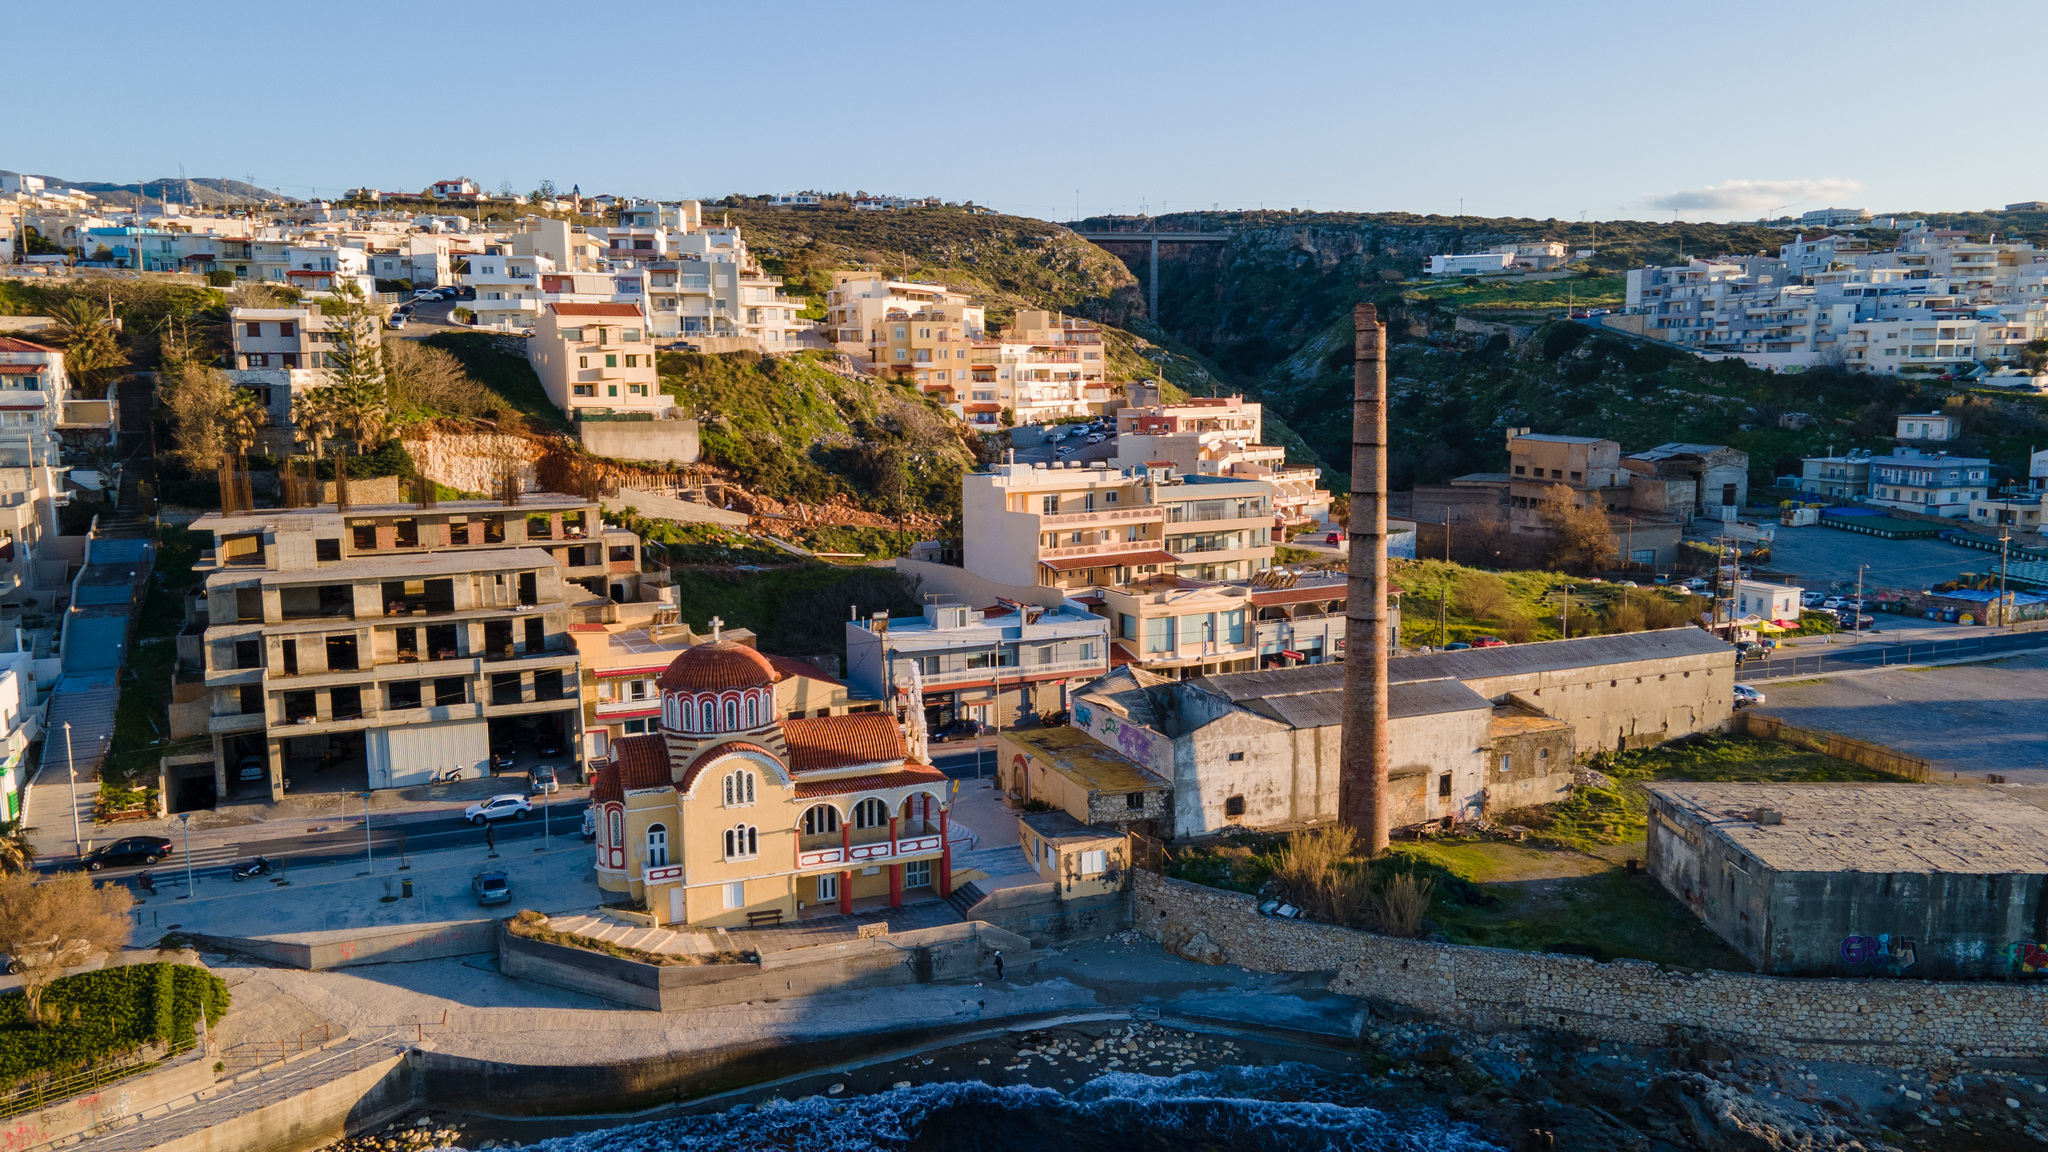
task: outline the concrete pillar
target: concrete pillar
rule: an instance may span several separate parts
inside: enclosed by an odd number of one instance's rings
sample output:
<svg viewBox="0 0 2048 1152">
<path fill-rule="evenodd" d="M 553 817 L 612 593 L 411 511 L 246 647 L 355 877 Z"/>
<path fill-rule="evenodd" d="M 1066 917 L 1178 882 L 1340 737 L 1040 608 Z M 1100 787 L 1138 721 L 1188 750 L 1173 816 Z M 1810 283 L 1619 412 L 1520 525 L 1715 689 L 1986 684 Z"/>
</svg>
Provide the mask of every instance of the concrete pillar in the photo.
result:
<svg viewBox="0 0 2048 1152">
<path fill-rule="evenodd" d="M 951 864 L 950 841 L 947 834 L 948 824 L 948 809 L 942 808 L 939 813 L 939 822 L 942 844 L 942 850 L 937 884 L 939 893 L 942 898 L 951 896 Z"/>
<path fill-rule="evenodd" d="M 1150 256 L 1148 286 L 1148 316 L 1155 324 L 1159 322 L 1159 291 L 1158 287 L 1159 275 L 1159 241 L 1155 235 L 1150 242 Z"/>
<path fill-rule="evenodd" d="M 1378 854 L 1389 846 L 1388 775 L 1391 754 L 1388 731 L 1388 650 L 1386 512 L 1386 386 L 1385 331 L 1372 304 L 1358 304 L 1355 310 L 1355 357 L 1351 510 L 1346 613 L 1346 655 L 1338 817 L 1357 831 L 1368 853 Z"/>
<path fill-rule="evenodd" d="M 889 906 L 893 908 L 900 908 L 902 904 L 902 898 L 904 865 L 900 863 L 895 863 L 888 866 L 889 884 Z"/>
<path fill-rule="evenodd" d="M 839 911 L 841 915 L 851 915 L 853 910 L 853 899 L 851 890 L 854 873 L 851 869 L 840 872 Z"/>
</svg>

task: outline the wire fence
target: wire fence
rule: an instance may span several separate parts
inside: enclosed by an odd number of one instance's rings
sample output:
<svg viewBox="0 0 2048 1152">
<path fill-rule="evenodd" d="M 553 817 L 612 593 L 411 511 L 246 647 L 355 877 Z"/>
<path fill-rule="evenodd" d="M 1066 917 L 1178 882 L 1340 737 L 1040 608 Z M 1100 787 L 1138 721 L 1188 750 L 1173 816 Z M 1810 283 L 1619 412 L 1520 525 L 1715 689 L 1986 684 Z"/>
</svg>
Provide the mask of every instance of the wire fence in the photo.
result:
<svg viewBox="0 0 2048 1152">
<path fill-rule="evenodd" d="M 197 1048 L 197 1036 L 175 1043 L 153 1042 L 101 1058 L 86 1068 L 35 1075 L 16 1082 L 0 1091 L 0 1120 L 42 1109 L 152 1068 Z"/>
<path fill-rule="evenodd" d="M 2048 649 L 2048 634 L 2028 632 L 1946 641 L 1852 646 L 1840 651 L 1814 655 L 1777 653 L 1766 659 L 1745 661 L 1737 671 L 1738 681 L 1766 680 L 1976 657 L 2031 650 Z"/>
</svg>

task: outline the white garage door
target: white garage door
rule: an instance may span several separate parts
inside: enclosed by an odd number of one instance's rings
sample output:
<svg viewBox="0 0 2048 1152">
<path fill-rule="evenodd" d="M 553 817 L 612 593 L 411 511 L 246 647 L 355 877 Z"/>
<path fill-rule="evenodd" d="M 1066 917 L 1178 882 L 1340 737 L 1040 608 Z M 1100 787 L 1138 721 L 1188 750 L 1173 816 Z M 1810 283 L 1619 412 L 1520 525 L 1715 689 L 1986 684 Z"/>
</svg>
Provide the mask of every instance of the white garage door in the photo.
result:
<svg viewBox="0 0 2048 1152">
<path fill-rule="evenodd" d="M 489 776 L 489 724 L 481 718 L 409 725 L 373 730 L 365 734 L 369 785 L 373 789 L 415 786 L 455 774 L 467 779 Z"/>
</svg>

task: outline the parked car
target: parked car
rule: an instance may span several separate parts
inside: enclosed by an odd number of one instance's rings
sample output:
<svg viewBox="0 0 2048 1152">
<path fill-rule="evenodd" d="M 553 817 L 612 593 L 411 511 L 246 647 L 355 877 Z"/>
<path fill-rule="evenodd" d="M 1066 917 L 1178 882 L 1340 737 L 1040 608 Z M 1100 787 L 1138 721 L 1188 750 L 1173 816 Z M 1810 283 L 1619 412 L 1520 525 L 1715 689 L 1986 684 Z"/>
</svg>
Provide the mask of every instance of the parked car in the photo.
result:
<svg viewBox="0 0 2048 1152">
<path fill-rule="evenodd" d="M 1736 684 L 1732 690 L 1734 708 L 1739 708 L 1760 705 L 1766 702 L 1766 698 L 1764 694 L 1746 685 Z"/>
<path fill-rule="evenodd" d="M 87 871 L 97 871 L 108 865 L 152 864 L 173 852 L 172 841 L 166 838 L 151 836 L 138 836 L 124 838 L 95 848 L 82 858 Z"/>
<path fill-rule="evenodd" d="M 1056 456 L 1063 457 L 1072 453 L 1076 450 L 1074 446 L 1068 445 L 1056 448 Z"/>
<path fill-rule="evenodd" d="M 1839 611 L 1846 603 L 1845 598 L 1838 596 L 1827 596 L 1819 603 L 1822 609 L 1828 611 Z"/>
<path fill-rule="evenodd" d="M 1872 630 L 1875 626 L 1875 619 L 1872 615 L 1858 613 L 1851 611 L 1842 611 L 1838 617 L 1843 628 L 1854 631 Z"/>
<path fill-rule="evenodd" d="M 507 818 L 522 820 L 532 811 L 530 801 L 522 794 L 501 794 L 479 803 L 471 805 L 464 810 L 464 818 L 473 824 L 482 825 L 489 821 Z"/>
<path fill-rule="evenodd" d="M 978 720 L 962 718 L 943 725 L 931 734 L 931 741 L 938 743 L 974 739 L 986 732 L 990 731 L 990 726 Z"/>
<path fill-rule="evenodd" d="M 402 315 L 394 314 L 386 320 L 387 327 L 394 330 L 403 330 L 406 326 L 406 318 Z"/>
<path fill-rule="evenodd" d="M 1637 582 L 1630 580 L 1623 580 L 1616 583 L 1616 587 L 1631 588 L 1639 587 Z"/>
<path fill-rule="evenodd" d="M 1333 530 L 1326 533 L 1324 539 L 1324 543 L 1328 545 L 1340 545 L 1345 543 L 1345 533 L 1340 530 Z"/>
<path fill-rule="evenodd" d="M 412 293 L 412 300 L 425 300 L 438 299 L 439 289 L 432 287 L 414 289 Z"/>
<path fill-rule="evenodd" d="M 472 889 L 479 906 L 487 906 L 509 902 L 512 898 L 512 892 L 507 873 L 500 871 L 487 871 L 473 876 Z"/>
<path fill-rule="evenodd" d="M 1444 647 L 1444 651 L 1459 651 L 1468 650 L 1474 646 L 1468 642 L 1460 641 L 1447 643 Z"/>
<path fill-rule="evenodd" d="M 1473 648 L 1487 648 L 1503 646 L 1508 646 L 1509 643 L 1494 636 L 1487 635 L 1475 637 L 1471 644 Z"/>
<path fill-rule="evenodd" d="M 237 779 L 241 782 L 258 782 L 264 780 L 267 775 L 267 766 L 263 758 L 252 756 L 241 758 L 238 764 Z"/>
<path fill-rule="evenodd" d="M 561 739 L 557 736 L 550 735 L 542 737 L 535 742 L 538 754 L 543 757 L 560 757 L 564 751 Z"/>
<path fill-rule="evenodd" d="M 585 807 L 583 814 L 580 832 L 582 838 L 586 841 L 594 841 L 597 834 L 597 815 L 595 807 Z"/>
<path fill-rule="evenodd" d="M 1816 608 L 1821 606 L 1827 598 L 1825 593 L 1810 591 L 1803 594 L 1801 598 L 1802 606 L 1808 608 Z"/>
<path fill-rule="evenodd" d="M 1061 727 L 1069 724 L 1071 717 L 1070 711 L 1066 709 L 1061 709 L 1042 714 L 1040 718 L 1040 725 L 1047 728 Z"/>
<path fill-rule="evenodd" d="M 553 794 L 559 792 L 560 786 L 557 771 L 553 766 L 544 765 L 535 769 L 532 778 L 531 790 L 537 794 Z"/>
<path fill-rule="evenodd" d="M 1102 443 L 1106 438 L 1102 432 L 1096 432 L 1091 434 L 1087 437 L 1086 444 L 1093 445 Z"/>
</svg>

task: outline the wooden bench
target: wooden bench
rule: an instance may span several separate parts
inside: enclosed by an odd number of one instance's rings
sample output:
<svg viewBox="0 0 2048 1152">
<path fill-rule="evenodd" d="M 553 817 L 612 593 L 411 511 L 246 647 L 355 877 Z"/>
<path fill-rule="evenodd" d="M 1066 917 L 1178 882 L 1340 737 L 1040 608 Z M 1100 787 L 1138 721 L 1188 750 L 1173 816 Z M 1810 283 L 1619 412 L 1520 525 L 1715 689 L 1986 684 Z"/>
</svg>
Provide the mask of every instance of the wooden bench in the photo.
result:
<svg viewBox="0 0 2048 1152">
<path fill-rule="evenodd" d="M 779 908 L 759 911 L 749 912 L 747 916 L 748 927 L 758 927 L 766 925 L 779 925 L 783 918 L 783 912 Z"/>
</svg>

